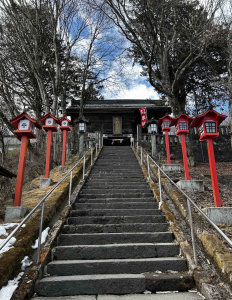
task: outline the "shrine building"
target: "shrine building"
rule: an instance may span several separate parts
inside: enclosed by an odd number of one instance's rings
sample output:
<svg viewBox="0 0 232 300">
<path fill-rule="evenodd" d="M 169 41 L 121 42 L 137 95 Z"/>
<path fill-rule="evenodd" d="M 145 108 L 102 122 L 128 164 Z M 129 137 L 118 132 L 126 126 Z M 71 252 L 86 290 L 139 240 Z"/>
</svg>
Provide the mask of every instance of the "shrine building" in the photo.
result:
<svg viewBox="0 0 232 300">
<path fill-rule="evenodd" d="M 118 99 L 116 100 L 92 100 L 87 102 L 84 107 L 84 117 L 90 122 L 87 126 L 87 134 L 90 136 L 96 132 L 101 132 L 103 135 L 103 140 L 105 145 L 110 144 L 115 141 L 119 141 L 124 144 L 129 144 L 130 137 L 134 137 L 137 141 L 137 130 L 141 130 L 141 117 L 139 109 L 146 107 L 147 111 L 147 119 L 149 120 L 153 117 L 157 120 L 165 115 L 166 112 L 171 113 L 171 107 L 163 106 L 161 100 L 130 100 Z M 79 106 L 80 102 L 77 100 L 73 100 L 67 110 L 67 115 L 71 117 L 71 120 L 74 125 L 79 116 Z M 147 133 L 147 128 L 142 128 L 142 133 Z"/>
</svg>

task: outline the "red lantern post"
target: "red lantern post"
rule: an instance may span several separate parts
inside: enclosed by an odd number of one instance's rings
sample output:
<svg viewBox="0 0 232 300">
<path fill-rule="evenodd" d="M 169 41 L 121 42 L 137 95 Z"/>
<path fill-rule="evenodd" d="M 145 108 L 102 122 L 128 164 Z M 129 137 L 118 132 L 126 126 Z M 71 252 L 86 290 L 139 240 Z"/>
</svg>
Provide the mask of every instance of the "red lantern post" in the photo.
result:
<svg viewBox="0 0 232 300">
<path fill-rule="evenodd" d="M 163 133 L 164 131 L 165 133 L 166 149 L 167 156 L 167 160 L 168 164 L 172 164 L 170 160 L 170 153 L 169 142 L 169 138 L 168 133 L 170 132 L 171 128 L 170 123 L 171 125 L 172 117 L 168 115 L 165 115 L 165 116 L 159 119 L 157 123 L 157 125 L 161 125 Z"/>
<path fill-rule="evenodd" d="M 189 124 L 193 121 L 193 118 L 190 117 L 184 113 L 181 114 L 181 115 L 176 118 L 174 118 L 171 122 L 170 126 L 176 126 L 176 136 L 181 136 L 182 151 L 183 159 L 185 174 L 185 179 L 187 180 L 191 180 L 190 176 L 189 175 L 188 164 L 186 146 L 185 137 L 189 132 L 188 128 Z"/>
<path fill-rule="evenodd" d="M 40 120 L 43 125 L 44 130 L 48 132 L 47 145 L 46 161 L 45 174 L 45 178 L 49 178 L 50 168 L 50 159 L 51 153 L 52 137 L 52 133 L 57 131 L 57 129 L 56 124 L 60 124 L 60 120 L 54 116 L 49 112 L 44 117 L 40 118 Z"/>
<path fill-rule="evenodd" d="M 64 115 L 60 120 L 61 124 L 60 128 L 63 132 L 63 144 L 62 161 L 62 167 L 65 166 L 66 150 L 66 145 L 67 131 L 70 131 L 71 130 L 70 127 L 72 124 L 72 122 Z"/>
<path fill-rule="evenodd" d="M 37 121 L 29 116 L 24 110 L 23 113 L 18 116 L 10 121 L 15 128 L 17 128 L 18 129 L 13 132 L 20 138 L 21 138 L 21 147 L 20 152 L 18 169 L 16 185 L 14 204 L 14 206 L 21 206 L 21 200 L 24 175 L 26 158 L 27 154 L 28 140 L 31 138 L 36 138 L 36 137 L 34 133 L 34 127 L 41 129 L 41 127 Z"/>
<path fill-rule="evenodd" d="M 200 138 L 199 140 L 202 141 L 207 140 L 208 144 L 208 153 L 210 168 L 212 184 L 214 199 L 215 207 L 220 207 L 223 205 L 223 201 L 220 198 L 218 183 L 216 167 L 214 153 L 213 144 L 213 140 L 217 138 L 220 134 L 216 131 L 221 122 L 226 119 L 227 116 L 223 115 L 220 114 L 212 109 L 207 110 L 204 114 L 200 115 L 194 119 L 189 128 L 198 127 Z"/>
</svg>

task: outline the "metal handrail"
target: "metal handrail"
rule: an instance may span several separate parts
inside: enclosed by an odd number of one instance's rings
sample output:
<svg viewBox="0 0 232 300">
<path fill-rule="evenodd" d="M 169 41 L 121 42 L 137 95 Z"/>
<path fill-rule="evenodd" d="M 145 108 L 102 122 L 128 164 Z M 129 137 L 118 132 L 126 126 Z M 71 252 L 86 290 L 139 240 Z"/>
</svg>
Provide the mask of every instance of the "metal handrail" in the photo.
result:
<svg viewBox="0 0 232 300">
<path fill-rule="evenodd" d="M 84 159 L 83 172 L 83 178 L 84 180 L 85 161 L 85 157 L 91 150 L 91 166 L 92 164 L 92 156 L 93 148 L 95 147 L 93 147 L 87 151 L 82 157 L 67 173 L 41 200 L 33 209 L 20 223 L 4 241 L 0 246 L 0 250 L 3 248 L 22 226 L 34 213 L 42 204 L 41 210 L 40 227 L 39 231 L 38 246 L 38 250 L 37 263 L 39 262 L 39 258 L 41 246 L 42 227 L 43 221 L 44 207 L 45 201 L 50 194 L 64 181 L 69 174 L 70 174 L 70 178 L 69 197 L 69 206 L 71 203 L 70 201 L 71 197 L 72 183 L 72 179 L 73 169 L 76 168 L 79 163 Z M 97 145 L 96 147 L 96 157 L 97 155 Z"/>
<path fill-rule="evenodd" d="M 221 229 L 201 210 L 189 196 L 178 186 L 173 181 L 162 169 L 153 159 L 140 145 L 141 153 L 141 158 L 142 156 L 142 151 L 147 155 L 148 169 L 148 173 L 150 172 L 149 159 L 155 164 L 158 169 L 159 183 L 160 199 L 160 203 L 162 203 L 161 179 L 160 172 L 161 171 L 168 180 L 186 197 L 188 201 L 188 208 L 189 218 L 191 233 L 192 241 L 192 245 L 194 257 L 194 261 L 197 266 L 197 262 L 196 247 L 194 233 L 193 228 L 193 224 L 191 208 L 191 203 L 197 210 L 216 230 L 226 241 L 232 248 L 232 242 L 228 237 L 227 235 L 223 233 Z M 138 154 L 138 149 L 139 147 L 137 142 L 137 144 L 137 152 Z M 150 173 L 149 176 L 150 178 Z"/>
</svg>

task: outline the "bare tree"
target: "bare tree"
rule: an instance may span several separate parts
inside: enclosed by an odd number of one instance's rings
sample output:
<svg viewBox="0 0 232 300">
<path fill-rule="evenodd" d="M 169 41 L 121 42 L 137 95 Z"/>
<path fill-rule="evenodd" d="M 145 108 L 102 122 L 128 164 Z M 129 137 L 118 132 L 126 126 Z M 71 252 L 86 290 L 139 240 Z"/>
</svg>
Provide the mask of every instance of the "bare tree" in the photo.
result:
<svg viewBox="0 0 232 300">
<path fill-rule="evenodd" d="M 198 84 L 202 82 L 201 69 L 202 63 L 207 71 L 205 75 L 209 76 L 209 71 L 213 71 L 213 65 L 211 59 L 215 63 L 213 51 L 208 49 L 212 46 L 212 29 L 215 13 L 218 9 L 221 0 L 206 0 L 203 4 L 198 1 L 154 0 L 153 1 L 145 0 L 124 1 L 122 0 L 103 0 L 99 6 L 99 1 L 94 1 L 94 7 L 103 10 L 106 15 L 113 21 L 132 45 L 129 50 L 131 54 L 131 58 L 142 65 L 144 70 L 144 75 L 147 76 L 150 83 L 157 91 L 167 97 L 175 115 L 176 115 L 185 108 L 186 96 L 196 88 L 196 84 L 191 83 L 193 78 L 199 76 Z M 210 52 L 206 52 L 211 51 L 211 56 L 209 57 Z"/>
</svg>

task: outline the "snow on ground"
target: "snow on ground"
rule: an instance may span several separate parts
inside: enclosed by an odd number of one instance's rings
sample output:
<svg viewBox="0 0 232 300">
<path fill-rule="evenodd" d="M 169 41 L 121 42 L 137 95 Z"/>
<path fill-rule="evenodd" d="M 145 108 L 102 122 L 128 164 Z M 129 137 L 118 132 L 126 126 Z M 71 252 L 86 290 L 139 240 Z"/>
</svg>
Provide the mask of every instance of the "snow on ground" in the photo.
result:
<svg viewBox="0 0 232 300">
<path fill-rule="evenodd" d="M 1 224 L 0 227 L 0 236 L 6 236 L 6 237 L 8 236 L 7 229 L 9 229 L 18 225 L 18 223 L 7 223 L 5 224 Z M 10 249 L 14 247 L 12 245 L 15 243 L 16 239 L 17 238 L 12 237 L 8 243 L 4 246 L 4 248 L 0 250 L 0 254 L 1 254 L 8 251 Z M 1 238 L 0 239 L 0 245 L 6 240 L 2 238 Z"/>
<path fill-rule="evenodd" d="M 0 291 L 0 299 L 3 300 L 10 300 L 11 297 L 16 289 L 17 289 L 18 285 L 19 282 L 24 273 L 25 272 L 20 272 L 17 277 L 12 280 L 9 280 L 7 285 L 3 287 Z"/>
<path fill-rule="evenodd" d="M 41 242 L 42 245 L 45 241 L 47 237 L 48 233 L 50 229 L 48 226 L 42 233 Z M 32 247 L 33 249 L 37 249 L 38 247 L 38 238 L 35 242 L 35 243 Z"/>
</svg>

